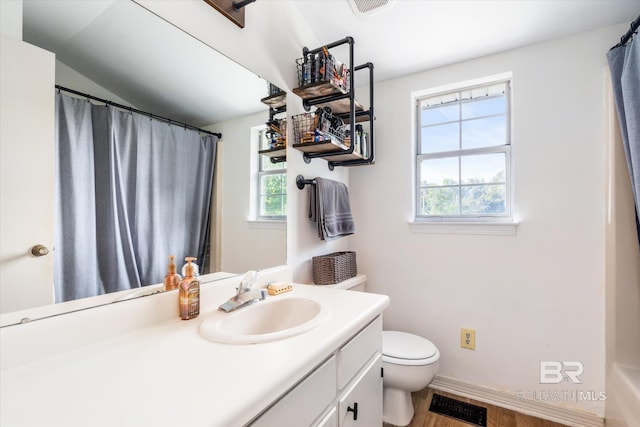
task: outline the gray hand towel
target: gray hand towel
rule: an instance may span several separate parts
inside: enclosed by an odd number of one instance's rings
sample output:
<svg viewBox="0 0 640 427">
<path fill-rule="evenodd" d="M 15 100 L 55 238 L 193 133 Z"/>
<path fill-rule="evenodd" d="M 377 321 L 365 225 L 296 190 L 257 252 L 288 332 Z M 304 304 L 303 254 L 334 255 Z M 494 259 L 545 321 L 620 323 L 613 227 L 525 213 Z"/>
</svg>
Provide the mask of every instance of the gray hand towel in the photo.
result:
<svg viewBox="0 0 640 427">
<path fill-rule="evenodd" d="M 318 230 L 318 235 L 321 240 L 330 240 L 355 233 L 355 226 L 351 211 L 347 186 L 337 181 L 320 178 L 315 178 L 316 186 L 310 186 L 309 201 L 309 218 L 317 222 Z"/>
</svg>

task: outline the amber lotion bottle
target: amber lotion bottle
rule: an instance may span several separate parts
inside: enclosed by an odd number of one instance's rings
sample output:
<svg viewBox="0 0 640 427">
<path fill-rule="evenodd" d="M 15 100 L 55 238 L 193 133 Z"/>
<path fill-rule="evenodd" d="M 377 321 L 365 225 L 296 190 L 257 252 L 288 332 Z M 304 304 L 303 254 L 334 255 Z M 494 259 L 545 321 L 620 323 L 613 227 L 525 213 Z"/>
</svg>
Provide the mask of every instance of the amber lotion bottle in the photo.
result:
<svg viewBox="0 0 640 427">
<path fill-rule="evenodd" d="M 193 257 L 186 257 L 187 265 L 184 278 L 182 280 L 179 285 L 179 309 L 181 319 L 186 320 L 192 319 L 198 317 L 200 306 L 200 282 L 194 275 L 194 268 L 191 262 L 197 259 Z"/>
<path fill-rule="evenodd" d="M 176 273 L 177 267 L 174 261 L 175 256 L 169 256 L 170 261 L 168 265 L 168 271 L 164 279 L 164 290 L 167 291 L 172 290 L 178 288 L 181 280 L 181 276 Z"/>
</svg>

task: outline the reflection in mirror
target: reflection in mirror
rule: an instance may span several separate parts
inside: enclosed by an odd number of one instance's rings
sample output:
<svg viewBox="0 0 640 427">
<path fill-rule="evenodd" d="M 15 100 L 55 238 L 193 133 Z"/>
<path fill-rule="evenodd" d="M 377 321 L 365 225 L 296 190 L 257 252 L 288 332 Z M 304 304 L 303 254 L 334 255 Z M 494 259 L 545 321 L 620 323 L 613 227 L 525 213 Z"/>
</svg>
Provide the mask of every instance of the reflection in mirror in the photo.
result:
<svg viewBox="0 0 640 427">
<path fill-rule="evenodd" d="M 217 144 L 211 202 L 206 253 L 202 273 L 213 273 L 205 278 L 213 280 L 252 269 L 261 269 L 286 263 L 286 226 L 283 220 L 267 226 L 259 225 L 251 215 L 256 199 L 249 194 L 255 190 L 256 174 L 252 140 L 255 134 L 269 119 L 269 108 L 259 101 L 267 95 L 267 82 L 134 2 L 126 1 L 49 1 L 25 0 L 23 12 L 24 41 L 56 53 L 56 84 L 222 134 L 223 139 Z M 148 293 L 156 293 L 166 271 L 167 256 L 183 254 L 166 253 L 157 260 L 159 268 L 154 268 L 150 278 L 137 284 L 125 277 L 117 279 L 106 275 L 106 280 L 120 281 L 112 290 L 126 289 L 116 294 L 88 298 L 82 302 L 69 302 L 59 305 L 71 307 L 98 304 L 147 293 L 136 287 L 151 285 Z M 26 309 L 29 305 L 2 304 L 2 312 Z M 78 269 L 80 261 L 74 261 L 70 267 Z M 188 159 L 175 166 L 178 171 Z M 202 235 L 188 237 L 198 241 Z M 76 241 L 86 236 L 75 235 Z M 183 263 L 178 260 L 178 271 Z M 179 218 L 173 224 L 183 223 Z"/>
</svg>

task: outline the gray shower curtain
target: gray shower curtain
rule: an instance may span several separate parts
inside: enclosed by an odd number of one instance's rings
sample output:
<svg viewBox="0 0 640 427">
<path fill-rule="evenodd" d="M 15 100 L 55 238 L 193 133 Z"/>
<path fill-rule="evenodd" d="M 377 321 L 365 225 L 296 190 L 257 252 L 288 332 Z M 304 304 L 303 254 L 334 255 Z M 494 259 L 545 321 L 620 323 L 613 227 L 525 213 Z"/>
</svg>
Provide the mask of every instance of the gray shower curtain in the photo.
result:
<svg viewBox="0 0 640 427">
<path fill-rule="evenodd" d="M 640 241 L 640 106 L 640 44 L 637 39 L 633 39 L 624 45 L 615 47 L 607 53 L 608 60 L 614 92 L 616 105 L 627 162 L 636 209 L 636 221 L 639 243 Z"/>
<path fill-rule="evenodd" d="M 202 136 L 199 132 L 151 119 L 144 115 L 120 110 L 110 106 L 98 105 L 56 92 L 56 142 L 57 146 L 55 220 L 54 283 L 57 302 L 93 296 L 162 282 L 170 255 L 175 255 L 179 270 L 185 256 L 196 256 L 201 266 L 208 237 L 208 226 L 217 137 L 212 135 Z"/>
</svg>

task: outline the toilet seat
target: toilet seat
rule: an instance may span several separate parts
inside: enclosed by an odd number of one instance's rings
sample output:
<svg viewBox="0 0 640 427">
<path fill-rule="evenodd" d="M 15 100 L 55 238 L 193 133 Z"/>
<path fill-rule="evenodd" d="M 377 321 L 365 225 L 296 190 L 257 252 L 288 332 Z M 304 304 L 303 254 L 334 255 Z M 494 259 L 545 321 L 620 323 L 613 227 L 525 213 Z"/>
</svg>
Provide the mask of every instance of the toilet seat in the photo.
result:
<svg viewBox="0 0 640 427">
<path fill-rule="evenodd" d="M 384 362 L 400 365 L 412 366 L 425 365 L 433 363 L 439 359 L 439 351 L 433 343 L 425 338 L 413 334 L 397 331 L 383 331 L 383 341 L 382 350 Z"/>
</svg>

